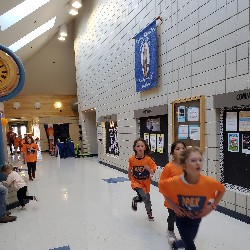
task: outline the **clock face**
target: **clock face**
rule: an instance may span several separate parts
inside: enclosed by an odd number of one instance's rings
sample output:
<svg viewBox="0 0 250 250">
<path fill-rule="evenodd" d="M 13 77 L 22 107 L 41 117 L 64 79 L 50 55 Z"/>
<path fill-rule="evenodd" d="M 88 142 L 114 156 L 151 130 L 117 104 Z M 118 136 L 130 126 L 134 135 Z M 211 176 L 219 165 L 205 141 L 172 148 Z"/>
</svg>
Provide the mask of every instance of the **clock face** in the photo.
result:
<svg viewBox="0 0 250 250">
<path fill-rule="evenodd" d="M 17 75 L 18 73 L 18 69 L 16 64 L 12 58 L 4 52 L 2 51 L 0 51 L 0 97 L 8 95 L 10 93 L 17 87 L 18 83 L 18 79 Z"/>
</svg>

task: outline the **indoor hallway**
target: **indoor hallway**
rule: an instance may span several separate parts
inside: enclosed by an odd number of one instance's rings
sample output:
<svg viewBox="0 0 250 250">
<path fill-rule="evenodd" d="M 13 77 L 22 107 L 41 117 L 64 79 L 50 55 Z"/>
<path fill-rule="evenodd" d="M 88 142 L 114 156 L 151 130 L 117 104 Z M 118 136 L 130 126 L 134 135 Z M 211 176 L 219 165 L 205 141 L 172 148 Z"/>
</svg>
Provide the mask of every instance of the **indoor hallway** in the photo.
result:
<svg viewBox="0 0 250 250">
<path fill-rule="evenodd" d="M 167 211 L 163 205 L 163 198 L 156 187 L 152 185 L 151 194 L 152 205 L 155 222 L 148 221 L 144 206 L 138 203 L 138 212 L 131 211 L 131 199 L 136 194 L 130 187 L 130 183 L 127 179 L 127 175 L 123 173 L 98 163 L 98 158 L 73 158 L 59 159 L 44 153 L 38 162 L 36 179 L 28 183 L 29 195 L 37 195 L 39 202 L 32 201 L 26 205 L 28 211 L 21 211 L 17 208 L 11 210 L 12 214 L 17 216 L 17 221 L 5 224 L 0 224 L 0 233 L 1 237 L 0 250 L 47 250 L 51 249 L 64 250 L 151 250 L 165 250 L 170 249 L 167 243 L 166 232 L 166 225 Z M 241 249 L 248 250 L 250 245 L 250 225 L 215 211 L 202 221 L 196 242 L 197 250 L 237 250 Z"/>
</svg>

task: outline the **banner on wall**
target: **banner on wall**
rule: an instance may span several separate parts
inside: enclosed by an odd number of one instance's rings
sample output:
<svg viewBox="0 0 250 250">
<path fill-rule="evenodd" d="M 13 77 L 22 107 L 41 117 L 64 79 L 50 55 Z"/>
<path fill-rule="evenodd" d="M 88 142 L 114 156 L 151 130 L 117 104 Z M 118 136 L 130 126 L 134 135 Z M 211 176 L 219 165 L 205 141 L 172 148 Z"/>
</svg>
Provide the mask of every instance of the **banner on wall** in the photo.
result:
<svg viewBox="0 0 250 250">
<path fill-rule="evenodd" d="M 144 91 L 152 88 L 157 85 L 157 81 L 158 71 L 157 73 L 158 65 L 158 54 L 157 33 L 156 20 L 155 20 L 135 36 L 135 70 L 136 88 L 136 92 Z"/>
<path fill-rule="evenodd" d="M 111 154 L 115 156 L 119 156 L 119 152 L 118 137 L 118 131 L 117 122 L 109 121 L 111 122 L 105 122 L 106 134 L 106 152 L 107 154 Z"/>
</svg>

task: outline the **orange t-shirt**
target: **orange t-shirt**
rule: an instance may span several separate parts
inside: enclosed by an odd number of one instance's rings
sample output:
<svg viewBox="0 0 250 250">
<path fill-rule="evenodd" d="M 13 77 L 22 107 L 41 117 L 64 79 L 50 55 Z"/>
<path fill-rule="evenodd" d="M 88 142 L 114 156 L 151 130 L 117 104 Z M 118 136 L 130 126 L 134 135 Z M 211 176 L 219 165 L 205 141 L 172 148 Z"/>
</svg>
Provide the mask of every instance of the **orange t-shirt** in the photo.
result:
<svg viewBox="0 0 250 250">
<path fill-rule="evenodd" d="M 149 193 L 150 191 L 151 179 L 149 171 L 144 168 L 144 166 L 148 165 L 149 166 L 151 170 L 156 171 L 156 165 L 154 161 L 151 157 L 147 156 L 143 157 L 145 158 L 138 159 L 134 156 L 131 156 L 129 159 L 129 167 L 128 171 L 132 172 L 131 173 L 131 185 L 132 189 L 138 188 L 142 188 L 146 193 Z"/>
<path fill-rule="evenodd" d="M 181 166 L 178 166 L 172 161 L 167 164 L 166 165 L 163 170 L 160 176 L 159 182 L 158 183 L 158 187 L 160 187 L 160 185 L 163 185 L 164 181 L 169 180 L 167 179 L 172 178 L 176 176 L 180 176 L 183 172 L 183 171 Z M 165 207 L 170 208 L 171 208 L 166 199 L 165 198 L 164 205 Z"/>
<path fill-rule="evenodd" d="M 211 177 L 207 176 L 200 175 L 200 178 L 197 184 L 188 184 L 184 179 L 184 175 L 180 175 L 182 176 L 177 176 L 165 181 L 163 185 L 160 185 L 159 190 L 165 197 L 169 197 L 172 201 L 182 207 L 188 211 L 191 211 L 195 213 L 200 211 L 208 202 L 210 199 L 214 199 L 217 191 L 223 192 L 225 189 L 224 185 L 219 182 Z"/>
<path fill-rule="evenodd" d="M 26 162 L 36 162 L 37 160 L 37 151 L 31 150 L 34 149 L 39 150 L 38 145 L 36 143 L 32 143 L 30 144 L 23 144 L 22 148 L 22 152 L 25 154 L 25 158 Z"/>
</svg>

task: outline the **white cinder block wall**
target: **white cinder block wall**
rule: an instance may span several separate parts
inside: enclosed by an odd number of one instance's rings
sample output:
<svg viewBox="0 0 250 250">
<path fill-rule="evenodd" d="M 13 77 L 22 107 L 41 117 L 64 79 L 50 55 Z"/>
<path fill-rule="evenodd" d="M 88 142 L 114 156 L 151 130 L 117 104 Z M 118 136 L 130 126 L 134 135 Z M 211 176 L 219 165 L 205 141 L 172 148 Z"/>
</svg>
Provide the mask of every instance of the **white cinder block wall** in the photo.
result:
<svg viewBox="0 0 250 250">
<path fill-rule="evenodd" d="M 204 167 L 204 173 L 214 177 L 219 180 L 220 176 L 219 155 L 219 111 L 213 108 L 213 95 L 246 89 L 250 87 L 249 74 L 249 0 L 85 0 L 80 14 L 77 18 L 75 25 L 75 55 L 79 112 L 96 107 L 96 117 L 117 114 L 118 120 L 120 154 L 119 159 L 105 155 L 105 143 L 99 143 L 99 160 L 123 169 L 127 169 L 127 159 L 132 152 L 132 144 L 137 135 L 137 121 L 133 118 L 134 110 L 167 104 L 169 108 L 168 141 L 172 142 L 172 122 L 171 104 L 174 100 L 201 95 L 206 95 L 206 146 L 205 157 L 208 159 Z M 159 48 L 158 87 L 142 93 L 135 93 L 134 52 L 134 42 L 132 38 L 159 14 L 163 19 L 163 23 L 158 26 L 159 37 L 158 42 Z M 245 215 L 250 215 L 250 196 L 229 189 L 221 205 Z"/>
</svg>

